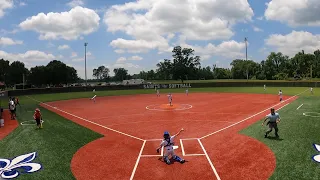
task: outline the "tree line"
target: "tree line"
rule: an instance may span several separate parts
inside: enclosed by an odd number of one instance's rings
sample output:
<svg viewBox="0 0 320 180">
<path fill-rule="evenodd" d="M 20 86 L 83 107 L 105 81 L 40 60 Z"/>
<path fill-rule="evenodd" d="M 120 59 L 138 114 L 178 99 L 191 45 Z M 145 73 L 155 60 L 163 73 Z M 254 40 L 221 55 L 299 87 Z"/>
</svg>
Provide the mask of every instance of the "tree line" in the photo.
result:
<svg viewBox="0 0 320 180">
<path fill-rule="evenodd" d="M 191 48 L 183 48 L 177 45 L 172 52 L 172 59 L 165 59 L 161 62 L 157 63 L 155 70 L 143 71 L 137 74 L 130 75 L 127 69 L 123 68 L 119 68 L 113 69 L 114 76 L 110 76 L 110 70 L 104 66 L 100 66 L 92 71 L 92 75 L 96 78 L 87 81 L 107 82 L 118 81 L 129 79 L 160 80 L 181 80 L 182 82 L 186 80 L 211 79 L 248 79 L 271 80 L 282 80 L 299 77 L 304 78 L 320 78 L 320 49 L 311 54 L 305 53 L 303 50 L 291 58 L 279 52 L 273 52 L 264 60 L 260 62 L 256 62 L 252 60 L 235 59 L 230 64 L 231 68 L 221 68 L 214 64 L 210 66 L 201 67 L 201 57 L 195 55 L 195 51 Z M 0 82 L 5 82 L 6 85 L 11 85 L 23 83 L 24 76 L 25 82 L 36 86 L 49 85 L 68 84 L 80 82 L 84 82 L 84 80 L 79 78 L 77 72 L 74 68 L 69 66 L 58 60 L 54 60 L 50 62 L 45 66 L 38 66 L 27 69 L 24 63 L 19 61 L 15 61 L 10 64 L 8 60 L 0 59 Z"/>
</svg>

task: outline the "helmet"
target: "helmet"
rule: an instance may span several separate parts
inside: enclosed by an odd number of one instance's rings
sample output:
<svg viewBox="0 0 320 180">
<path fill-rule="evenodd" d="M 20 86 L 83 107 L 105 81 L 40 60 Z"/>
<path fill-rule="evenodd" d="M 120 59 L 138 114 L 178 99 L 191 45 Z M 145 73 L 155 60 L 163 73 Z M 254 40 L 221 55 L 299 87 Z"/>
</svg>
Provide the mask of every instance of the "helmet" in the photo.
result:
<svg viewBox="0 0 320 180">
<path fill-rule="evenodd" d="M 37 107 L 35 111 L 37 112 L 40 112 L 40 109 L 38 108 Z"/>
<path fill-rule="evenodd" d="M 164 138 L 165 139 L 166 139 L 170 138 L 170 135 L 168 131 L 165 131 L 163 136 Z"/>
</svg>

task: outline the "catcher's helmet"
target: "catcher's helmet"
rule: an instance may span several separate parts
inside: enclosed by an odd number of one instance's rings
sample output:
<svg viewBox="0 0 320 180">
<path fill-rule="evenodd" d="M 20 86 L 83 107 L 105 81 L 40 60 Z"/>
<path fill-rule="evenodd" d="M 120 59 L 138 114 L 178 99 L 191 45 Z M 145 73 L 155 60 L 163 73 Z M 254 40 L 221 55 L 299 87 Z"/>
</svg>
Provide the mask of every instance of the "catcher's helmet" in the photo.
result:
<svg viewBox="0 0 320 180">
<path fill-rule="evenodd" d="M 163 137 L 166 139 L 168 139 L 170 136 L 169 132 L 167 131 L 165 131 Z"/>
</svg>

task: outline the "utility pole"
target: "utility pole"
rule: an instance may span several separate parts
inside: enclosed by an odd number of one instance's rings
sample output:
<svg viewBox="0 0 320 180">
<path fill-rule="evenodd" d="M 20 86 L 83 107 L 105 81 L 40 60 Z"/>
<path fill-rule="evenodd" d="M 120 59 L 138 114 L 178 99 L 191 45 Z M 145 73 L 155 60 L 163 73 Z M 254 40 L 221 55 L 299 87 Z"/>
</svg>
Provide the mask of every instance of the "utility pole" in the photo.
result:
<svg viewBox="0 0 320 180">
<path fill-rule="evenodd" d="M 86 48 L 88 44 L 89 43 L 84 43 L 85 49 L 85 85 L 87 88 L 87 76 L 86 63 Z"/>
<path fill-rule="evenodd" d="M 245 37 L 245 41 L 246 51 L 246 62 L 247 60 L 247 37 Z M 246 71 L 247 75 L 247 81 L 248 79 L 248 66 L 247 69 L 247 73 Z"/>
</svg>

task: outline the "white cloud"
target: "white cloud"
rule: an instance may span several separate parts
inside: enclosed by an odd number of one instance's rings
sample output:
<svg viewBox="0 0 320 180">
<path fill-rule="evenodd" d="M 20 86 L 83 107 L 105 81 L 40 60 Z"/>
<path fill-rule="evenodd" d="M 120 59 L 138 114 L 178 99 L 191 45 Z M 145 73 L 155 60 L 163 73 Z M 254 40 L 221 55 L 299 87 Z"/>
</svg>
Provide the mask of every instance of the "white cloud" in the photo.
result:
<svg viewBox="0 0 320 180">
<path fill-rule="evenodd" d="M 260 16 L 260 17 L 255 18 L 258 20 L 263 20 L 264 18 L 264 16 Z"/>
<path fill-rule="evenodd" d="M 68 49 L 71 48 L 67 45 L 61 45 L 57 47 L 59 48 L 57 49 L 62 50 Z"/>
<path fill-rule="evenodd" d="M 138 56 L 133 56 L 128 59 L 129 60 L 139 61 L 143 59 L 142 57 Z"/>
<path fill-rule="evenodd" d="M 104 22 L 107 26 L 108 32 L 114 32 L 121 31 L 133 37 L 133 40 L 117 39 L 111 42 L 111 46 L 117 49 L 122 49 L 132 53 L 148 52 L 149 50 L 156 49 L 160 51 L 167 51 L 170 47 L 169 42 L 174 36 L 179 35 L 187 37 L 187 40 L 212 40 L 221 39 L 223 40 L 231 38 L 234 34 L 232 27 L 236 22 L 252 21 L 253 12 L 247 0 L 230 0 L 226 4 L 224 0 L 197 0 L 199 1 L 189 0 L 184 1 L 180 0 L 138 0 L 140 1 L 131 2 L 120 5 L 115 5 L 108 9 L 104 16 Z"/>
<path fill-rule="evenodd" d="M 73 58 L 77 57 L 78 56 L 76 52 L 72 52 L 70 57 Z"/>
<path fill-rule="evenodd" d="M 267 8 L 265 12 L 265 16 L 267 20 L 274 20 L 286 23 L 292 26 L 299 26 L 303 25 L 312 26 L 320 26 L 320 5 L 319 0 L 273 0 L 268 3 L 267 4 Z"/>
<path fill-rule="evenodd" d="M 24 2 L 21 2 L 20 1 L 19 6 L 25 6 L 28 5 Z"/>
<path fill-rule="evenodd" d="M 59 39 L 72 40 L 78 39 L 82 35 L 87 35 L 97 30 L 99 26 L 100 17 L 96 12 L 90 9 L 84 8 L 78 6 L 67 12 L 55 13 L 51 12 L 47 14 L 41 13 L 35 16 L 30 17 L 24 21 L 19 24 L 20 28 L 24 30 L 31 30 L 40 33 L 39 40 L 48 40 L 50 39 L 55 40 Z"/>
<path fill-rule="evenodd" d="M 23 44 L 23 41 L 18 40 L 14 40 L 10 38 L 4 37 L 0 37 L 0 45 L 5 46 L 15 45 L 19 45 Z"/>
<path fill-rule="evenodd" d="M 84 55 L 83 57 L 78 57 L 78 54 L 76 52 L 72 52 L 71 56 L 70 57 L 72 62 L 80 62 L 85 60 L 85 59 Z M 94 57 L 91 52 L 87 52 L 86 54 L 86 58 L 87 60 L 90 59 L 90 60 L 94 59 Z"/>
<path fill-rule="evenodd" d="M 10 31 L 3 29 L 2 30 L 1 28 L 0 33 L 4 35 L 9 34 L 15 34 L 20 31 L 18 29 L 14 29 Z"/>
<path fill-rule="evenodd" d="M 84 4 L 85 3 L 81 0 L 73 0 L 68 3 L 66 4 L 69 6 L 73 8 L 74 7 L 79 6 L 83 6 Z"/>
<path fill-rule="evenodd" d="M 24 53 L 17 53 L 19 54 L 9 53 L 4 51 L 0 51 L 0 57 L 7 60 L 12 61 L 10 62 L 16 61 L 20 61 L 27 64 L 35 63 L 37 64 L 45 62 L 48 62 L 55 59 L 56 58 L 53 54 L 49 54 L 41 51 L 35 50 L 31 50 Z"/>
<path fill-rule="evenodd" d="M 13 0 L 0 0 L 0 18 L 2 18 L 4 16 L 6 8 L 7 9 L 8 9 L 12 8 L 14 3 L 13 4 Z"/>
<path fill-rule="evenodd" d="M 313 34 L 309 32 L 303 31 L 293 31 L 290 33 L 285 35 L 277 34 L 273 34 L 269 36 L 269 38 L 265 40 L 266 44 L 270 46 L 275 48 L 277 51 L 282 52 L 282 53 L 291 57 L 295 55 L 297 53 L 302 51 L 303 50 L 307 53 L 313 53 L 315 50 L 320 49 L 320 34 Z"/>
<path fill-rule="evenodd" d="M 116 62 L 117 63 L 122 63 L 126 61 L 127 59 L 125 57 L 121 57 L 117 59 Z"/>
<path fill-rule="evenodd" d="M 263 30 L 255 26 L 253 26 L 253 30 L 256 32 L 262 32 Z"/>
<path fill-rule="evenodd" d="M 119 54 L 121 54 L 125 53 L 125 50 L 121 49 L 116 49 L 115 52 Z"/>
<path fill-rule="evenodd" d="M 191 45 L 187 44 L 183 42 L 181 43 L 181 47 L 186 48 L 190 48 L 194 49 L 196 54 L 200 55 L 202 60 L 206 60 L 210 58 L 212 56 L 221 56 L 229 58 L 236 58 L 243 57 L 244 55 L 243 51 L 245 48 L 245 44 L 244 42 L 240 42 L 240 43 L 233 40 L 231 41 L 225 41 L 218 45 L 215 45 L 210 43 L 205 46 Z"/>
</svg>

